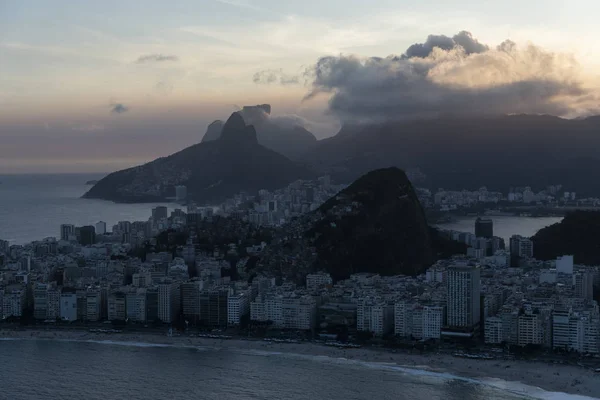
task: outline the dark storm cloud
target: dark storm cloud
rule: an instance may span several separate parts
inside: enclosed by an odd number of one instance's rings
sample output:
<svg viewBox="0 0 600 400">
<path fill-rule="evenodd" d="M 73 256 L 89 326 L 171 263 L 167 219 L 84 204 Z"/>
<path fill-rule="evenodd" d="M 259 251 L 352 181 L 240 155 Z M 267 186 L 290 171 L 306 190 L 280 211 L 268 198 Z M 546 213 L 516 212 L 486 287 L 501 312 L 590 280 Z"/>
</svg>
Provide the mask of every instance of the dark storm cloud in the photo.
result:
<svg viewBox="0 0 600 400">
<path fill-rule="evenodd" d="M 129 111 L 129 107 L 121 103 L 115 103 L 111 104 L 111 111 L 109 112 L 116 114 L 121 114 L 125 113 Z"/>
<path fill-rule="evenodd" d="M 148 55 L 143 55 L 138 58 L 135 62 L 135 63 L 139 64 L 159 62 L 175 62 L 179 60 L 178 56 L 172 55 L 155 54 L 152 54 Z"/>
<path fill-rule="evenodd" d="M 253 82 L 257 84 L 278 84 L 286 86 L 287 85 L 294 85 L 300 83 L 300 79 L 298 76 L 285 74 L 282 70 L 264 70 L 258 72 L 253 75 Z"/>
<path fill-rule="evenodd" d="M 480 43 L 474 38 L 472 36 L 470 32 L 462 31 L 450 38 L 450 37 L 443 35 L 429 35 L 425 43 L 419 43 L 411 45 L 406 51 L 404 56 L 405 58 L 418 57 L 424 58 L 430 55 L 434 48 L 439 48 L 443 50 L 451 50 L 456 47 L 460 47 L 464 50 L 466 54 L 482 53 L 488 50 L 488 46 Z"/>
<path fill-rule="evenodd" d="M 332 93 L 329 109 L 344 120 L 395 119 L 430 117 L 449 114 L 468 114 L 543 113 L 565 116 L 579 113 L 597 106 L 593 103 L 597 96 L 586 85 L 576 62 L 572 57 L 551 53 L 530 44 L 521 50 L 514 42 L 506 41 L 493 50 L 473 38 L 470 33 L 463 31 L 452 37 L 430 35 L 425 43 L 410 46 L 403 56 L 375 57 L 365 59 L 346 55 L 323 57 L 312 67 L 313 90 L 307 95 L 308 99 L 319 93 Z"/>
</svg>

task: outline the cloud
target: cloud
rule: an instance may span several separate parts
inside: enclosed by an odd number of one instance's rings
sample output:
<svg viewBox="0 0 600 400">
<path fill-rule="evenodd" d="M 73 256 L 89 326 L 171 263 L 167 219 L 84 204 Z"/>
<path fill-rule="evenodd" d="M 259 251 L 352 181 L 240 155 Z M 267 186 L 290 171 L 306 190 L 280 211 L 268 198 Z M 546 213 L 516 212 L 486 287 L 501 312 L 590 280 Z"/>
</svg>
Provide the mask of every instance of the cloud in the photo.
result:
<svg viewBox="0 0 600 400">
<path fill-rule="evenodd" d="M 129 111 L 129 107 L 121 103 L 111 103 L 111 113 L 120 114 L 122 114 Z"/>
<path fill-rule="evenodd" d="M 295 114 L 271 115 L 271 106 L 267 104 L 253 106 L 245 106 L 238 110 L 242 116 L 246 124 L 253 125 L 259 130 L 264 129 L 278 129 L 290 130 L 296 128 L 303 128 L 313 133 L 330 135 L 338 130 L 339 126 L 335 122 L 330 119 L 323 121 L 319 121 L 315 119 L 311 119 Z"/>
<path fill-rule="evenodd" d="M 598 111 L 598 96 L 593 84 L 584 76 L 574 58 L 568 55 L 552 53 L 530 44 L 522 48 L 509 40 L 494 48 L 480 43 L 464 30 L 451 38 L 446 36 L 429 36 L 425 43 L 413 45 L 401 56 L 362 58 L 350 55 L 321 57 L 311 69 L 313 90 L 304 99 L 309 99 L 320 93 L 330 93 L 329 110 L 344 120 L 381 120 L 432 117 L 443 115 L 502 114 L 516 113 L 549 114 L 564 116 L 575 116 Z"/>
<path fill-rule="evenodd" d="M 300 83 L 300 77 L 296 75 L 290 75 L 286 74 L 280 69 L 278 70 L 270 69 L 257 72 L 253 75 L 253 82 L 257 84 L 278 84 L 286 86 L 289 85 L 295 85 Z"/>
<path fill-rule="evenodd" d="M 412 45 L 408 48 L 402 58 L 420 57 L 423 58 L 428 56 L 432 53 L 434 48 L 438 48 L 444 50 L 451 50 L 457 47 L 462 48 L 467 55 L 472 54 L 482 53 L 489 50 L 488 46 L 480 43 L 474 38 L 472 36 L 470 32 L 462 31 L 451 38 L 444 35 L 429 35 L 425 43 L 417 43 Z"/>
<path fill-rule="evenodd" d="M 139 64 L 143 64 L 161 62 L 176 62 L 180 60 L 177 56 L 173 55 L 154 54 L 150 54 L 148 55 L 143 55 L 138 58 L 135 62 L 135 63 Z"/>
</svg>

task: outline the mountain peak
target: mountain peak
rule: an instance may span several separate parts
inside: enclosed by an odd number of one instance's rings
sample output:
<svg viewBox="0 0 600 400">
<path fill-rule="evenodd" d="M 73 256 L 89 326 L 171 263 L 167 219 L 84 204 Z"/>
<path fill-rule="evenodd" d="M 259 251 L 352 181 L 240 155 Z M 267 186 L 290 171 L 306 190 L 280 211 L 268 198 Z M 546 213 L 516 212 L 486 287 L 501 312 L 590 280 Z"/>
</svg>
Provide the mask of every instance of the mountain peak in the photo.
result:
<svg viewBox="0 0 600 400">
<path fill-rule="evenodd" d="M 245 123 L 243 118 L 239 112 L 234 112 L 229 118 L 223 126 L 220 138 L 221 142 L 231 143 L 258 144 L 256 131 L 253 126 L 247 126 Z"/>
</svg>

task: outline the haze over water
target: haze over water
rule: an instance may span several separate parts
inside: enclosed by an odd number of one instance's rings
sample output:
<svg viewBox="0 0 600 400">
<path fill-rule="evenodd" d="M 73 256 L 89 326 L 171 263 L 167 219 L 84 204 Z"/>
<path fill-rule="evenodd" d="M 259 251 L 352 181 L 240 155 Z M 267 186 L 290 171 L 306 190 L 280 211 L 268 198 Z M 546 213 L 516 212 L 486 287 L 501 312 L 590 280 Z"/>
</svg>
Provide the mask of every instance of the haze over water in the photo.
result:
<svg viewBox="0 0 600 400">
<path fill-rule="evenodd" d="M 61 224 L 68 223 L 80 226 L 94 224 L 100 221 L 106 222 L 109 231 L 116 222 L 124 220 L 131 221 L 146 221 L 151 215 L 151 209 L 158 204 L 118 204 L 106 201 L 80 198 L 91 186 L 84 184 L 89 180 L 96 180 L 102 178 L 102 174 L 60 174 L 56 175 L 0 175 L 0 235 L 0 239 L 9 240 L 11 244 L 20 244 L 49 237 L 58 237 Z M 174 204 L 167 204 L 170 210 L 178 206 Z"/>
</svg>

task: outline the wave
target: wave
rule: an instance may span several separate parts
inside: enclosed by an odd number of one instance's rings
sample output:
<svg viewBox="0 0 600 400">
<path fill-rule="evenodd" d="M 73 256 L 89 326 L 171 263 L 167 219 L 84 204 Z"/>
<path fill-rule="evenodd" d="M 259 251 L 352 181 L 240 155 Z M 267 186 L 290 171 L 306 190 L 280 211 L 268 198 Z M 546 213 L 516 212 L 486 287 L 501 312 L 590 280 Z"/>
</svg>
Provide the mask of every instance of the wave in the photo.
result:
<svg viewBox="0 0 600 400">
<path fill-rule="evenodd" d="M 487 378 L 479 379 L 466 377 L 444 372 L 439 372 L 431 370 L 429 366 L 424 365 L 416 367 L 403 366 L 393 363 L 371 362 L 342 358 L 319 355 L 318 356 L 305 354 L 281 352 L 275 352 L 260 350 L 241 350 L 244 354 L 260 356 L 273 356 L 306 360 L 331 364 L 349 365 L 372 369 L 396 372 L 402 373 L 408 375 L 446 380 L 457 380 L 474 384 L 487 386 L 517 395 L 524 396 L 534 399 L 545 400 L 597 400 L 597 398 L 580 395 L 547 391 L 538 387 L 524 384 L 520 382 L 508 381 L 495 378 Z"/>
<path fill-rule="evenodd" d="M 105 345 L 109 345 L 144 348 L 167 348 L 190 349 L 201 351 L 218 351 L 222 349 L 219 347 L 186 345 L 182 344 L 170 344 L 146 342 L 132 341 L 105 340 L 93 339 L 71 339 L 49 338 L 29 338 L 26 337 L 22 338 L 0 338 L 0 341 L 50 341 L 55 342 L 78 343 L 89 343 Z"/>
<path fill-rule="evenodd" d="M 199 351 L 219 351 L 223 350 L 251 356 L 275 357 L 304 360 L 329 364 L 349 366 L 401 373 L 407 375 L 447 381 L 455 380 L 478 385 L 482 385 L 513 394 L 539 400 L 597 400 L 597 398 L 587 396 L 547 391 L 540 388 L 515 381 L 508 381 L 496 378 L 471 378 L 444 372 L 437 371 L 427 365 L 411 366 L 405 366 L 394 363 L 378 362 L 372 362 L 332 356 L 303 354 L 283 351 L 275 351 L 252 349 L 246 349 L 239 347 L 231 347 L 223 348 L 214 346 L 198 346 L 178 344 L 170 344 L 134 341 L 103 340 L 93 339 L 28 338 L 0 338 L 0 341 L 24 341 L 37 340 L 63 342 L 83 343 L 144 348 L 162 348 L 193 349 Z"/>
</svg>

